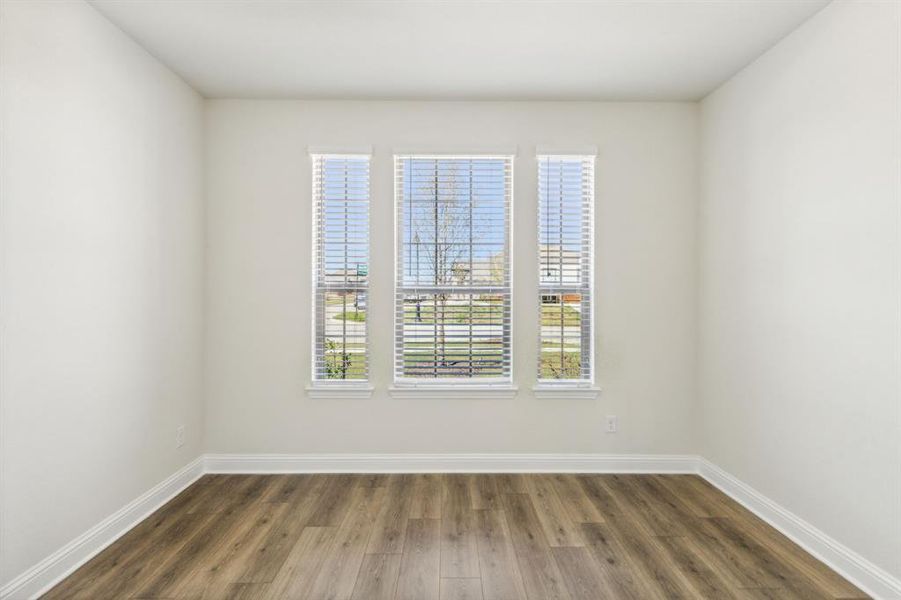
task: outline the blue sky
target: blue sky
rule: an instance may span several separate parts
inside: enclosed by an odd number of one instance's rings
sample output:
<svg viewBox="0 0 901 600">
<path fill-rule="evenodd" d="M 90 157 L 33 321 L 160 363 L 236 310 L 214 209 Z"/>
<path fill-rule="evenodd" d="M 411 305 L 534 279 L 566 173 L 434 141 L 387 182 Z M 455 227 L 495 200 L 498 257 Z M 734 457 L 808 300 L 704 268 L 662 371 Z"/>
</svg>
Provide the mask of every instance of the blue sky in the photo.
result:
<svg viewBox="0 0 901 600">
<path fill-rule="evenodd" d="M 436 265 L 445 273 L 439 280 L 450 281 L 451 264 L 485 263 L 503 252 L 505 237 L 505 160 L 496 158 L 469 159 L 453 158 L 405 158 L 403 162 L 402 236 L 405 285 L 425 285 L 435 283 Z M 324 247 L 325 272 L 337 272 L 347 266 L 353 271 L 358 264 L 368 265 L 368 233 L 369 161 L 365 158 L 327 158 L 324 162 L 324 190 L 323 218 L 327 231 Z M 562 244 L 565 250 L 578 252 L 584 242 L 580 214 L 582 207 L 582 162 L 577 159 L 541 161 L 539 171 L 539 242 L 541 246 Z M 436 233 L 436 185 L 438 216 Z M 351 243 L 345 244 L 345 230 Z"/>
</svg>

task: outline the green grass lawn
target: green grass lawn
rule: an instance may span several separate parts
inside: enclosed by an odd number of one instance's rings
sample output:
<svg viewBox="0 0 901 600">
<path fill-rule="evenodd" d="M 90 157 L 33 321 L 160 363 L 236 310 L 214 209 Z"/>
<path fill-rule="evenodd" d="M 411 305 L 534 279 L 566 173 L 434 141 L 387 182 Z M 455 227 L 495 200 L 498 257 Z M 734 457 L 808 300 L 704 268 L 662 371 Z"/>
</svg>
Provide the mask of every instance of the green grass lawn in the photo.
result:
<svg viewBox="0 0 901 600">
<path fill-rule="evenodd" d="M 482 305 L 475 305 L 472 314 L 472 324 L 476 325 L 485 324 L 500 324 L 503 317 L 503 310 L 502 306 Z M 409 305 L 405 305 L 405 322 L 409 324 L 424 324 L 431 325 L 435 324 L 435 315 L 434 306 L 423 304 L 420 309 L 418 321 L 416 307 Z M 444 324 L 453 324 L 466 325 L 470 323 L 470 316 L 468 311 L 450 309 Z M 353 310 L 336 313 L 332 318 L 336 320 L 362 322 L 366 322 L 366 312 Z"/>
<path fill-rule="evenodd" d="M 366 322 L 366 313 L 362 311 L 353 310 L 355 311 L 344 311 L 337 314 L 333 318 L 337 320 L 357 322 Z"/>
<path fill-rule="evenodd" d="M 445 317 L 444 323 L 467 325 L 471 323 L 476 325 L 485 324 L 498 324 L 502 322 L 504 312 L 503 305 L 499 303 L 473 303 L 471 319 L 468 305 L 462 305 L 449 303 L 444 307 Z M 404 322 L 410 324 L 435 324 L 435 317 L 436 313 L 434 304 L 425 301 L 420 304 L 418 312 L 415 303 L 404 303 Z M 439 302 L 439 315 L 441 307 Z"/>
<path fill-rule="evenodd" d="M 564 351 L 562 365 L 560 351 L 543 351 L 541 355 L 540 379 L 571 379 L 580 377 L 580 351 Z M 331 379 L 362 379 L 365 375 L 365 359 L 362 353 L 326 353 L 326 361 Z M 426 377 L 430 376 L 436 360 L 436 353 L 411 351 L 404 354 L 404 365 L 411 377 L 421 376 Z M 469 347 L 461 344 L 454 344 L 460 348 L 452 348 L 450 343 L 442 356 L 437 356 L 439 370 L 456 369 L 460 377 L 469 375 L 470 366 L 467 360 L 469 354 L 457 353 Z M 500 376 L 502 352 L 498 351 L 495 355 L 498 362 L 494 362 L 488 357 L 483 362 L 472 365 L 474 377 Z"/>
<path fill-rule="evenodd" d="M 568 305 L 564 304 L 541 304 L 541 326 L 559 326 L 561 322 L 561 311 L 564 326 L 581 326 L 581 315 L 579 311 Z"/>
<path fill-rule="evenodd" d="M 358 353 L 327 352 L 325 356 L 326 362 L 327 379 L 348 380 L 361 379 L 365 379 L 365 354 Z"/>
<path fill-rule="evenodd" d="M 484 359 L 471 365 L 468 361 L 468 345 L 458 344 L 448 344 L 442 353 L 413 351 L 406 352 L 404 356 L 404 366 L 408 376 L 414 377 L 418 376 L 429 377 L 437 363 L 440 372 L 448 375 L 448 371 L 457 376 L 468 376 L 471 370 L 473 377 L 484 377 L 499 376 L 502 369 L 501 361 L 503 355 L 499 349 L 495 352 L 484 349 L 480 351 L 484 355 Z M 364 379 L 365 374 L 365 356 L 361 353 L 331 351 L 326 354 L 327 379 L 342 380 Z M 478 344 L 473 347 L 478 351 Z"/>
<path fill-rule="evenodd" d="M 580 377 L 580 369 L 581 353 L 578 351 L 564 351 L 561 362 L 561 353 L 558 351 L 549 351 L 543 350 L 541 354 L 540 369 L 540 379 L 572 379 Z"/>
<path fill-rule="evenodd" d="M 447 315 L 444 323 L 449 324 L 467 325 L 471 323 L 477 325 L 500 324 L 503 318 L 503 306 L 499 304 L 474 304 L 471 321 L 469 311 L 462 306 L 449 305 L 446 311 Z M 570 327 L 577 327 L 581 325 L 581 315 L 579 311 L 567 305 L 555 304 L 551 305 L 545 304 L 541 306 L 541 326 L 560 326 L 562 313 L 563 326 Z M 409 324 L 420 324 L 431 325 L 435 324 L 435 306 L 424 301 L 420 306 L 418 313 L 415 304 L 405 304 L 404 309 L 405 322 Z M 366 322 L 366 315 L 365 311 L 349 310 L 337 313 L 332 317 L 337 320 L 357 322 Z"/>
<path fill-rule="evenodd" d="M 488 354 L 482 350 L 483 357 L 478 361 L 471 363 L 469 362 L 468 346 L 465 351 L 446 348 L 443 353 L 423 352 L 406 352 L 403 361 L 405 376 L 412 377 L 432 377 L 436 366 L 439 373 L 445 376 L 468 377 L 498 377 L 502 375 L 503 366 L 501 361 L 504 355 L 499 351 Z"/>
</svg>

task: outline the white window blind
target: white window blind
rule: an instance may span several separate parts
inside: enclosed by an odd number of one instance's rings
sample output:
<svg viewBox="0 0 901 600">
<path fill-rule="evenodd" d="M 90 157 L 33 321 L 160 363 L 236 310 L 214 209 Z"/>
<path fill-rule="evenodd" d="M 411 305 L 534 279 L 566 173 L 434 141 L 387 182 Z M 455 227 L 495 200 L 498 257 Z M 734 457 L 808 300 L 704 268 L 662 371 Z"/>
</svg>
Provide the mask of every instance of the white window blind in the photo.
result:
<svg viewBox="0 0 901 600">
<path fill-rule="evenodd" d="M 369 207 L 369 157 L 361 155 L 313 155 L 314 299 L 313 380 L 321 383 L 362 382 L 368 379 L 368 335 Z"/>
<path fill-rule="evenodd" d="M 540 347 L 538 375 L 539 382 L 592 382 L 592 367 L 593 343 L 592 329 L 594 162 L 595 156 L 566 156 L 540 155 L 539 160 L 539 245 Z"/>
<path fill-rule="evenodd" d="M 510 273 L 510 218 L 512 202 L 512 156 L 395 156 L 395 186 L 397 226 L 395 379 L 400 383 L 509 383 L 511 374 L 510 321 L 511 282 Z"/>
</svg>

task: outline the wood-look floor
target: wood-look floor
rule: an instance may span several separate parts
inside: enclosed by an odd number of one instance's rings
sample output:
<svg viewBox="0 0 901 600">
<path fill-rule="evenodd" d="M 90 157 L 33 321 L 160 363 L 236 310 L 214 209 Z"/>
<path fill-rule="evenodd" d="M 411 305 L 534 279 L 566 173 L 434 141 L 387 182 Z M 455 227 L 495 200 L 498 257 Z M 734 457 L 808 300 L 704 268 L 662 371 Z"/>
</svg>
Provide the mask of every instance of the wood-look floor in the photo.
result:
<svg viewBox="0 0 901 600">
<path fill-rule="evenodd" d="M 780 599 L 866 598 L 867 596 L 699 477 L 686 475 L 207 475 L 194 484 L 44 596 L 48 599 L 360 599 L 458 600 L 471 599 L 663 599 L 667 598 Z"/>
</svg>

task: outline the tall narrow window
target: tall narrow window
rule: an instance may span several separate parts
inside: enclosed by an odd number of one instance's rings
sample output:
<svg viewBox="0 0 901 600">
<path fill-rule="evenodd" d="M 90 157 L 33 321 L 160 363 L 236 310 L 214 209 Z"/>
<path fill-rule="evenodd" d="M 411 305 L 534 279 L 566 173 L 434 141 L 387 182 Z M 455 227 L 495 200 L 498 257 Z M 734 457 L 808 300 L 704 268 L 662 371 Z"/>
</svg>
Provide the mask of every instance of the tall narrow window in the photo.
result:
<svg viewBox="0 0 901 600">
<path fill-rule="evenodd" d="M 512 200 L 512 156 L 396 156 L 395 161 L 395 182 L 397 229 L 395 379 L 400 383 L 510 383 L 511 374 L 510 320 L 511 292 L 510 263 L 510 219 Z"/>
<path fill-rule="evenodd" d="M 539 169 L 539 242 L 540 350 L 538 372 L 539 382 L 558 382 L 589 383 L 593 380 L 592 362 L 593 348 L 592 325 L 594 156 L 562 156 L 542 155 L 538 157 Z"/>
<path fill-rule="evenodd" d="M 367 334 L 369 250 L 369 157 L 362 155 L 313 155 L 314 265 L 314 301 L 313 382 L 361 382 L 368 379 L 368 338 Z"/>
</svg>

